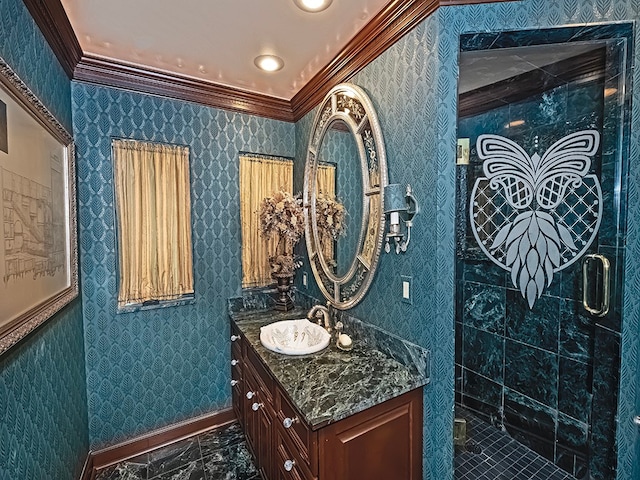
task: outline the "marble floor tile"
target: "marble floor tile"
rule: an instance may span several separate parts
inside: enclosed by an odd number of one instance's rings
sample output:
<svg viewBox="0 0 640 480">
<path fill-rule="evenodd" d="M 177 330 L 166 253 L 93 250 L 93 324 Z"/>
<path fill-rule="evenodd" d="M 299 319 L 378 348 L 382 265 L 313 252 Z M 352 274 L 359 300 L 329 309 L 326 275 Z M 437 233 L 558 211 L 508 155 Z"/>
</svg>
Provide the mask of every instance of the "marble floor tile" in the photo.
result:
<svg viewBox="0 0 640 480">
<path fill-rule="evenodd" d="M 197 460 L 201 459 L 201 455 L 197 437 L 193 437 L 153 451 L 149 453 L 148 476 L 149 479 L 155 478 L 165 473 L 170 472 L 182 466 L 190 464 Z"/>
<path fill-rule="evenodd" d="M 260 480 L 260 476 L 247 449 L 243 433 L 236 422 L 223 427 L 186 439 L 103 469 L 96 472 L 95 480 Z"/>
<path fill-rule="evenodd" d="M 207 432 L 198 436 L 201 452 L 203 457 L 206 457 L 217 451 L 222 450 L 230 446 L 244 442 L 244 437 L 241 429 L 238 423 L 232 423 L 229 426 Z"/>
<path fill-rule="evenodd" d="M 153 477 L 149 477 L 149 480 L 206 480 L 207 478 L 204 471 L 204 464 L 202 458 L 199 459 L 183 465 L 174 470 Z"/>
<path fill-rule="evenodd" d="M 133 459 L 108 467 L 99 471 L 94 480 L 147 480 L 147 456 L 145 453 L 141 462 Z"/>
<path fill-rule="evenodd" d="M 252 461 L 251 456 L 245 445 L 241 443 L 228 447 L 209 456 L 204 459 L 204 465 L 207 479 L 234 480 L 247 480 L 252 479 L 258 476 L 258 472 Z"/>
</svg>

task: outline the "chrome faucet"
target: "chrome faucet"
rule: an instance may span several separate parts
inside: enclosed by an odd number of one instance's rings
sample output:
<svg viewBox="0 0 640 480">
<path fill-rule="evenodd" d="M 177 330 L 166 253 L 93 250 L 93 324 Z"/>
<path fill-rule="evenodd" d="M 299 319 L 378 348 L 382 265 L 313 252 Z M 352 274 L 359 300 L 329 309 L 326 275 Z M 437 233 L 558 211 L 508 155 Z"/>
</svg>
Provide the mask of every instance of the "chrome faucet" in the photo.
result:
<svg viewBox="0 0 640 480">
<path fill-rule="evenodd" d="M 327 307 L 323 305 L 316 305 L 311 308 L 306 317 L 311 321 L 315 321 L 320 325 L 324 327 L 327 332 L 331 333 L 332 327 L 331 328 L 330 316 L 329 311 Z"/>
</svg>

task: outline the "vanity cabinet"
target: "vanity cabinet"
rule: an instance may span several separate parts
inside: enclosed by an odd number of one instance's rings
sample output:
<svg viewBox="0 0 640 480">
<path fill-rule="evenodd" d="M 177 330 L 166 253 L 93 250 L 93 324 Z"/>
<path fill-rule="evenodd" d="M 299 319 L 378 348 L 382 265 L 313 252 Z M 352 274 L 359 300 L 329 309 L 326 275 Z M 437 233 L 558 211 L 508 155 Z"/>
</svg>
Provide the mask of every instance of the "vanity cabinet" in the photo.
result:
<svg viewBox="0 0 640 480">
<path fill-rule="evenodd" d="M 232 343 L 232 358 L 240 361 L 232 366 L 232 379 L 239 381 L 233 385 L 233 407 L 244 430 L 248 445 L 264 480 L 386 480 L 394 478 L 406 480 L 422 480 L 422 387 L 416 389 L 338 421 L 313 429 L 295 407 L 283 387 L 277 382 L 252 346 L 232 324 L 232 335 L 238 336 Z"/>
</svg>

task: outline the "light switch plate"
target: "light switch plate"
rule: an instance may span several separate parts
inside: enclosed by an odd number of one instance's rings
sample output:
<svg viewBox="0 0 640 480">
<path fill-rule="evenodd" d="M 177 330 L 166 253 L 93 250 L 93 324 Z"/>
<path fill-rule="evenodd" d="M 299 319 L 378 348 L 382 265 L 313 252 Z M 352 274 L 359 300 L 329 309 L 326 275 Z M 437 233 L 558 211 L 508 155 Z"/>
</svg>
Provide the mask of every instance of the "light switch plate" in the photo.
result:
<svg viewBox="0 0 640 480">
<path fill-rule="evenodd" d="M 402 296 L 402 301 L 405 303 L 412 304 L 411 286 L 412 282 L 412 277 L 401 275 L 401 282 L 402 288 L 401 292 Z"/>
</svg>

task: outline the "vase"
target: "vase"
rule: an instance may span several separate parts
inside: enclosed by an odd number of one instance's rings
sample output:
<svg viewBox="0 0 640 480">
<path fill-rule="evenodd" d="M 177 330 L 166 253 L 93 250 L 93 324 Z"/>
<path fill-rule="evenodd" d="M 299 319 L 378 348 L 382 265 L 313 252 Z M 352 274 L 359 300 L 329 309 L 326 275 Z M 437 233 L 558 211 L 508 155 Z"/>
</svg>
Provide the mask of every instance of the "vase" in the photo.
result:
<svg viewBox="0 0 640 480">
<path fill-rule="evenodd" d="M 294 308 L 294 304 L 291 298 L 290 293 L 291 284 L 293 279 L 293 273 L 276 273 L 272 275 L 277 281 L 277 289 L 279 293 L 275 303 L 275 310 L 282 311 L 288 311 Z"/>
</svg>

